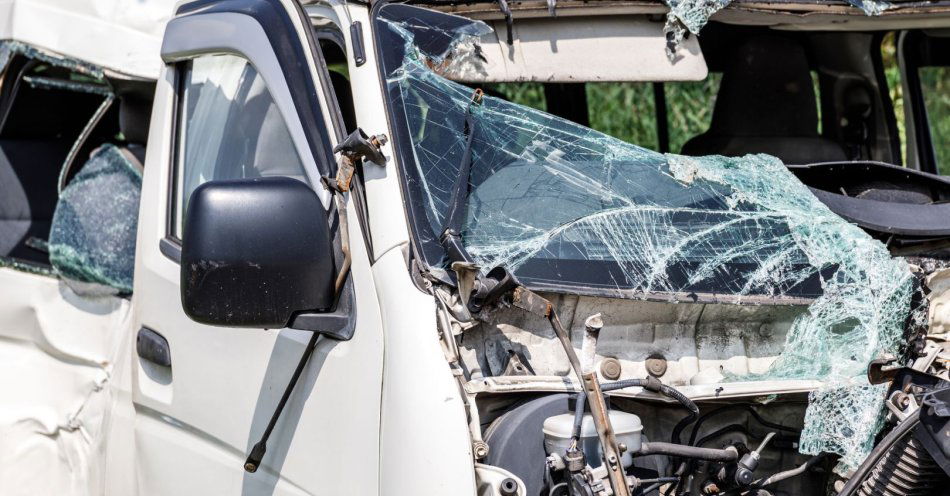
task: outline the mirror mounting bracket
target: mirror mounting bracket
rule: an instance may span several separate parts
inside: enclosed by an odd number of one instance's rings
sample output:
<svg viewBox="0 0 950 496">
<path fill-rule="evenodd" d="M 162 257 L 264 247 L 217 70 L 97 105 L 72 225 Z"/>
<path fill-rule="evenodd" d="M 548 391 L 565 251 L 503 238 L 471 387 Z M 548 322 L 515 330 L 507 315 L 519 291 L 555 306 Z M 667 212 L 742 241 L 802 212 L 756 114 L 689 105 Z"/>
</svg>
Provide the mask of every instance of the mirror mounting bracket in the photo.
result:
<svg viewBox="0 0 950 496">
<path fill-rule="evenodd" d="M 348 326 L 350 319 L 352 318 L 347 309 L 338 308 L 337 310 L 327 313 L 309 312 L 305 312 L 295 315 L 291 320 L 288 327 L 292 329 L 310 331 L 321 334 L 334 339 L 343 340 L 349 338 L 343 334 Z"/>
</svg>

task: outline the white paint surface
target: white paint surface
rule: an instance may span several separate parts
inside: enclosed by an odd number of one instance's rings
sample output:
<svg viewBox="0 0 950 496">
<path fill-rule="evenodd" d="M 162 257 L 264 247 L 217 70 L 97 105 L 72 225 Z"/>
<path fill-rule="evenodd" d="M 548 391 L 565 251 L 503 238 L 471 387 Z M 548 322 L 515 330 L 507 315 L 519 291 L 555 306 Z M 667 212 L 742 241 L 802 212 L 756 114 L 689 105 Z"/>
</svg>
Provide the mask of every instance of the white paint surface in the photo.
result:
<svg viewBox="0 0 950 496">
<path fill-rule="evenodd" d="M 78 296 L 56 278 L 0 268 L 0 420 L 0 490 L 4 495 L 73 494 L 101 494 L 104 480 L 103 443 L 114 405 L 119 400 L 109 387 L 110 380 L 124 365 L 120 360 L 131 318 L 131 306 L 128 300 L 112 297 L 91 299 Z"/>
<path fill-rule="evenodd" d="M 66 56 L 83 60 L 122 74 L 150 79 L 157 79 L 162 63 L 159 51 L 165 24 L 172 14 L 177 0 L 0 0 L 0 39 L 15 39 Z"/>
</svg>

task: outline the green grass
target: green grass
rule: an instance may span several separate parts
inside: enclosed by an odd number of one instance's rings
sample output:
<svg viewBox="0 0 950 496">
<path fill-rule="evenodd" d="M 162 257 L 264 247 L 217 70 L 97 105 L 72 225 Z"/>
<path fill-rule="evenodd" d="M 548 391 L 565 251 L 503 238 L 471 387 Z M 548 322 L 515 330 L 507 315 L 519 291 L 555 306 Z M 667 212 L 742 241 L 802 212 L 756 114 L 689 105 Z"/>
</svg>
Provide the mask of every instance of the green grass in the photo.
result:
<svg viewBox="0 0 950 496">
<path fill-rule="evenodd" d="M 654 96 L 651 83 L 587 83 L 586 88 L 590 121 L 590 127 L 630 143 L 653 149 L 658 149 L 658 142 Z M 711 74 L 706 80 L 698 82 L 676 82 L 664 83 L 668 110 L 670 149 L 677 153 L 688 139 L 705 131 L 711 122 L 712 111 L 721 76 L 717 74 Z M 543 87 L 540 83 L 500 83 L 486 86 L 487 89 L 499 92 L 515 103 L 546 111 L 546 105 Z"/>
<path fill-rule="evenodd" d="M 924 67 L 919 70 L 925 105 L 927 112 L 935 154 L 940 174 L 945 175 L 950 175 L 950 67 Z"/>
</svg>

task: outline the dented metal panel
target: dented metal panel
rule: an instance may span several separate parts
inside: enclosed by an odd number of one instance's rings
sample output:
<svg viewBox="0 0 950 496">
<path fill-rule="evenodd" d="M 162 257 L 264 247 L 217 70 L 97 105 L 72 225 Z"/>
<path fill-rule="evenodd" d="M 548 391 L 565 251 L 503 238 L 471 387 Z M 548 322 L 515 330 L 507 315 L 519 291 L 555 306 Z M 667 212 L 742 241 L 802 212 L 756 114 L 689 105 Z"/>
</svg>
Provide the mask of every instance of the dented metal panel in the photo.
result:
<svg viewBox="0 0 950 496">
<path fill-rule="evenodd" d="M 103 490 L 104 446 L 112 412 L 120 399 L 109 382 L 125 364 L 118 361 L 131 321 L 131 306 L 128 300 L 113 297 L 87 298 L 79 296 L 57 279 L 0 267 L 0 372 L 3 394 L 0 398 L 0 478 L 3 494 L 101 494 Z"/>
</svg>

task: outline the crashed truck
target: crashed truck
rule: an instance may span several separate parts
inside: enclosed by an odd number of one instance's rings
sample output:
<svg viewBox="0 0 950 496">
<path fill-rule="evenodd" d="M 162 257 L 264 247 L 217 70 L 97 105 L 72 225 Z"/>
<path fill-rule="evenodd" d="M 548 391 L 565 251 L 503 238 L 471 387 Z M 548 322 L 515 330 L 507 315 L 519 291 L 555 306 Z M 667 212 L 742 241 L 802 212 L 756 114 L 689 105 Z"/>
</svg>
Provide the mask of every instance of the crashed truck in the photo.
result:
<svg viewBox="0 0 950 496">
<path fill-rule="evenodd" d="M 950 492 L 950 385 L 947 338 L 950 327 L 950 241 L 949 127 L 950 3 L 937 1 L 694 1 L 618 0 L 339 2 L 280 0 L 212 0 L 78 3 L 34 0 L 6 2 L 0 54 L 0 480 L 2 494 L 491 495 L 936 495 Z M 682 98 L 687 85 L 701 88 L 708 99 Z M 682 119 L 685 104 L 698 111 L 700 125 Z"/>
</svg>

